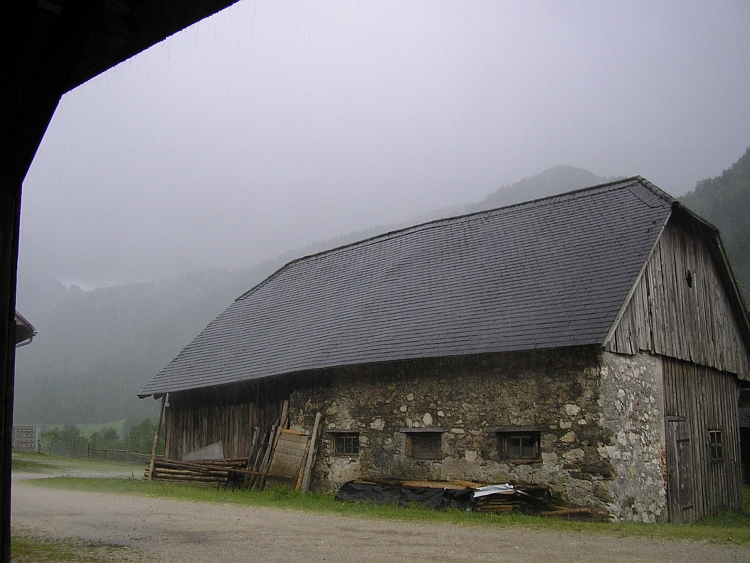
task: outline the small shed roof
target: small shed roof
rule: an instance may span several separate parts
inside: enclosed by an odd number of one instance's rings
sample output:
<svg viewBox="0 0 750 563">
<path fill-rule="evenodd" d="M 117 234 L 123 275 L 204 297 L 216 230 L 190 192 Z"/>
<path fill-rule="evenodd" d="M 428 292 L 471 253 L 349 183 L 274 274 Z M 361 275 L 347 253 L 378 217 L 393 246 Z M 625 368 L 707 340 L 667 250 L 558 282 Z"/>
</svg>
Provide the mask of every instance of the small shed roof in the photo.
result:
<svg viewBox="0 0 750 563">
<path fill-rule="evenodd" d="M 675 200 L 642 178 L 633 178 L 494 210 L 435 221 L 386 234 L 293 261 L 236 300 L 142 390 L 140 396 L 229 384 L 313 369 L 396 360 L 601 344 L 605 339 L 671 213 Z"/>
<path fill-rule="evenodd" d="M 15 311 L 15 346 L 19 347 L 30 343 L 37 334 L 37 332 L 33 325 L 27 320 L 17 311 Z"/>
</svg>

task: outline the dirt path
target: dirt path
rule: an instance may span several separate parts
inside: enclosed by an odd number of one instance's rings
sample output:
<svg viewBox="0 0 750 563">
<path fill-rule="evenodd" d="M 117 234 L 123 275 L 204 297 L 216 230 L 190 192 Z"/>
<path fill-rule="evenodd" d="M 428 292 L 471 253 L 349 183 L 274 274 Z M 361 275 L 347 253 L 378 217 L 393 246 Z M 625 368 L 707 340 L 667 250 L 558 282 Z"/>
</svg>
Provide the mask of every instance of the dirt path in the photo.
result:
<svg viewBox="0 0 750 563">
<path fill-rule="evenodd" d="M 599 561 L 609 563 L 709 561 L 713 562 L 750 561 L 750 548 L 694 542 L 675 542 L 630 538 L 618 538 L 580 534 L 426 523 L 411 523 L 331 516 L 265 508 L 254 508 L 163 500 L 140 497 L 40 488 L 23 481 L 16 481 L 13 486 L 12 522 L 14 527 L 54 538 L 76 538 L 139 549 L 149 560 L 167 563 L 180 562 L 244 563 L 281 561 L 290 563 L 335 562 L 488 562 L 509 561 L 520 563 L 536 561 L 557 562 Z"/>
</svg>

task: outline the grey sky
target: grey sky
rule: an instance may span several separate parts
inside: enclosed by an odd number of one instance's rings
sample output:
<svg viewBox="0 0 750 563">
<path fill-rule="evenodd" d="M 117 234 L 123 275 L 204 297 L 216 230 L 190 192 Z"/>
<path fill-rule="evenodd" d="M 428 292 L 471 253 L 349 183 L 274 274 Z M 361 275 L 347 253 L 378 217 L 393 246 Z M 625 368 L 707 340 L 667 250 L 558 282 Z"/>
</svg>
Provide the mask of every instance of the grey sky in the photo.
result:
<svg viewBox="0 0 750 563">
<path fill-rule="evenodd" d="M 481 200 L 493 190 L 561 163 L 579 166 L 604 176 L 641 174 L 675 196 L 694 188 L 697 180 L 717 175 L 740 157 L 750 141 L 750 2 L 404 2 L 243 2 L 186 30 L 64 96 L 24 185 L 20 272 L 43 274 L 88 285 L 154 279 L 211 267 L 243 267 L 311 243 L 375 225 L 397 222 L 438 208 Z"/>
</svg>

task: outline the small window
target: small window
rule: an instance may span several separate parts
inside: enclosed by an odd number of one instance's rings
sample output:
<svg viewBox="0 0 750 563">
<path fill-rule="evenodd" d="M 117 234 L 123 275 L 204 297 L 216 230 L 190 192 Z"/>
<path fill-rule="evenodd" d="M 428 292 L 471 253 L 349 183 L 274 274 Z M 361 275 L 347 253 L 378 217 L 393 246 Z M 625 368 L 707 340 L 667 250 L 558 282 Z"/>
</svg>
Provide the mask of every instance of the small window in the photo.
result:
<svg viewBox="0 0 750 563">
<path fill-rule="evenodd" d="M 420 460 L 442 460 L 442 432 L 421 432 L 419 433 L 410 433 L 409 437 L 411 449 L 411 457 Z"/>
<path fill-rule="evenodd" d="M 346 456 L 355 456 L 359 454 L 359 433 L 340 433 L 335 435 L 335 455 Z"/>
<path fill-rule="evenodd" d="M 540 458 L 539 445 L 540 441 L 539 436 L 539 432 L 505 432 L 498 434 L 499 440 L 499 449 L 501 458 L 509 460 L 536 460 Z"/>
<path fill-rule="evenodd" d="M 709 436 L 710 458 L 712 462 L 718 462 L 723 461 L 723 438 L 721 430 L 709 430 Z"/>
</svg>

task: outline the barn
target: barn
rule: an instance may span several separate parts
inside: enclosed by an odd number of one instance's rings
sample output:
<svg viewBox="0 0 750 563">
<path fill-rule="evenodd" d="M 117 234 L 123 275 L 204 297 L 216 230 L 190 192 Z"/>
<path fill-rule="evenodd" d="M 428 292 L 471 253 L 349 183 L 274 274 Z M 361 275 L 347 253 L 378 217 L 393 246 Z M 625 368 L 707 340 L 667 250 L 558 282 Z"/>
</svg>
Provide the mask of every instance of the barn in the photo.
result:
<svg viewBox="0 0 750 563">
<path fill-rule="evenodd" d="M 291 428 L 308 432 L 321 412 L 323 432 L 312 474 L 312 489 L 331 490 L 352 479 L 367 476 L 544 484 L 569 501 L 606 510 L 614 520 L 689 522 L 720 512 L 741 510 L 738 395 L 750 375 L 750 325 L 717 229 L 640 176 L 503 208 L 421 224 L 293 261 L 241 296 L 219 316 L 138 394 L 166 399 L 166 458 L 177 460 L 220 440 L 227 458 L 248 456 L 253 432 L 277 422 L 286 400 Z"/>
</svg>

